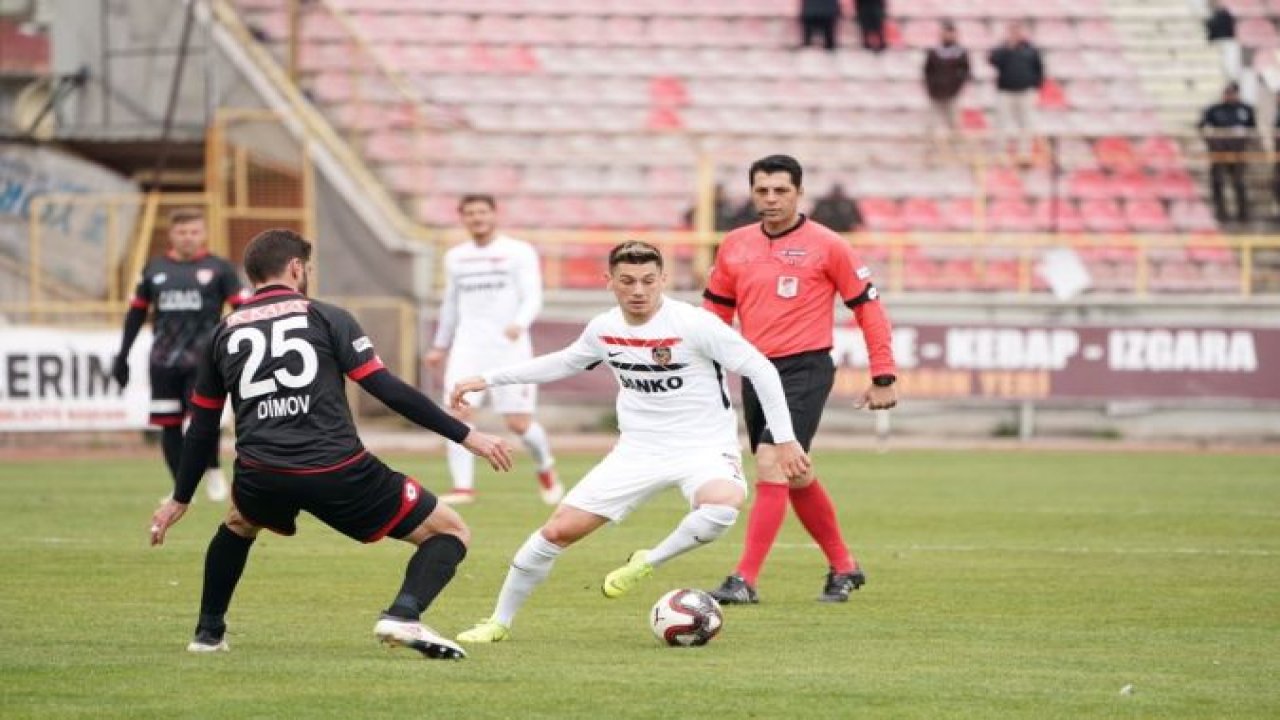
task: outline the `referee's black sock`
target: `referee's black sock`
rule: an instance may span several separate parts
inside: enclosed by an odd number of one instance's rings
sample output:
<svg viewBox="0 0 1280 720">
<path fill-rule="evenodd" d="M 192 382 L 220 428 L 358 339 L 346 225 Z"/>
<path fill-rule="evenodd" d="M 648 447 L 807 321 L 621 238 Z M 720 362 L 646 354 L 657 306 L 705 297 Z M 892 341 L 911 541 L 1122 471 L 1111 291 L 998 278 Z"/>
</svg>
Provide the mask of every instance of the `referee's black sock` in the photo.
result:
<svg viewBox="0 0 1280 720">
<path fill-rule="evenodd" d="M 254 539 L 242 537 L 231 531 L 225 524 L 221 524 L 210 543 L 205 557 L 204 582 L 197 631 L 206 630 L 220 637 L 225 631 L 224 617 L 235 589 L 244 569 Z"/>
<path fill-rule="evenodd" d="M 181 425 L 172 425 L 162 427 L 161 438 L 161 444 L 164 457 L 172 478 L 176 481 L 178 473 L 183 443 L 183 433 Z"/>
<path fill-rule="evenodd" d="M 466 557 L 466 547 L 460 539 L 450 534 L 433 535 L 421 544 L 408 563 L 403 584 L 394 602 L 385 612 L 387 616 L 408 620 L 418 620 L 424 611 L 454 576 L 457 566 Z"/>
</svg>

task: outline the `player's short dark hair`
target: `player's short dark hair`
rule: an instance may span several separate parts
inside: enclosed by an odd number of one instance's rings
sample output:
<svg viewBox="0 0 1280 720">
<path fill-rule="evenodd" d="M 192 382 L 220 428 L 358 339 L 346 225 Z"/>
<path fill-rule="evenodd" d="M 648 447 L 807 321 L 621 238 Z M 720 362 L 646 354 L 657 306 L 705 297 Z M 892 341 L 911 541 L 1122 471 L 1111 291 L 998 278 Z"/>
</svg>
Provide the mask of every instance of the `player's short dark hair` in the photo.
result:
<svg viewBox="0 0 1280 720">
<path fill-rule="evenodd" d="M 749 186 L 753 184 L 755 175 L 759 172 L 770 174 L 781 172 L 787 172 L 793 184 L 797 188 L 802 187 L 803 170 L 799 162 L 792 156 L 779 154 L 767 156 L 756 161 L 750 166 L 748 176 Z"/>
<path fill-rule="evenodd" d="M 646 242 L 640 241 L 626 241 L 615 246 L 610 250 L 608 262 L 610 272 L 619 264 L 637 264 L 656 263 L 660 270 L 665 266 L 662 255 L 658 248 Z"/>
<path fill-rule="evenodd" d="M 168 214 L 168 222 L 170 227 L 190 222 L 205 220 L 205 214 L 202 209 L 195 207 L 181 207 L 171 210 Z"/>
<path fill-rule="evenodd" d="M 256 284 L 281 274 L 290 261 L 298 259 L 305 263 L 311 259 L 312 244 L 296 232 L 286 229 L 270 229 L 260 233 L 252 239 L 245 250 L 244 261 L 245 271 L 251 282 Z"/>
<path fill-rule="evenodd" d="M 497 209 L 496 199 L 493 195 L 484 193 L 472 193 L 461 196 L 457 208 L 458 212 L 462 212 L 467 205 L 474 203 L 485 203 L 493 210 Z"/>
</svg>

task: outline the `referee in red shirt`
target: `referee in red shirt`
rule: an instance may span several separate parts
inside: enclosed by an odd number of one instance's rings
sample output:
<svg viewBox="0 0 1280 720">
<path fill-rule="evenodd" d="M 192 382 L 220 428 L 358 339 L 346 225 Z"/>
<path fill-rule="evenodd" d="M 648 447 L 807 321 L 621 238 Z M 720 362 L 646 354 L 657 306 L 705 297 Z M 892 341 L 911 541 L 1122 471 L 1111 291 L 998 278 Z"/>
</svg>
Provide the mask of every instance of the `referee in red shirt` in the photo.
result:
<svg viewBox="0 0 1280 720">
<path fill-rule="evenodd" d="M 791 156 L 773 155 L 754 162 L 749 171 L 752 200 L 762 222 L 730 231 L 721 245 L 704 294 L 704 306 L 730 324 L 737 314 L 743 335 L 775 364 L 782 378 L 797 440 L 808 450 L 833 385 L 835 368 L 832 358 L 835 295 L 854 312 L 868 348 L 872 381 L 856 406 L 877 409 L 893 408 L 897 401 L 890 326 L 867 268 L 840 235 L 797 212 L 802 190 L 803 167 Z M 820 601 L 844 602 L 866 579 L 844 542 L 831 499 L 812 471 L 804 476 L 786 477 L 778 462 L 777 451 L 753 387 L 743 379 L 744 416 L 757 466 L 757 496 L 750 513 L 744 550 L 736 569 L 712 594 L 722 604 L 758 603 L 756 587 L 759 572 L 784 520 L 788 502 L 825 555 L 830 568 Z"/>
</svg>

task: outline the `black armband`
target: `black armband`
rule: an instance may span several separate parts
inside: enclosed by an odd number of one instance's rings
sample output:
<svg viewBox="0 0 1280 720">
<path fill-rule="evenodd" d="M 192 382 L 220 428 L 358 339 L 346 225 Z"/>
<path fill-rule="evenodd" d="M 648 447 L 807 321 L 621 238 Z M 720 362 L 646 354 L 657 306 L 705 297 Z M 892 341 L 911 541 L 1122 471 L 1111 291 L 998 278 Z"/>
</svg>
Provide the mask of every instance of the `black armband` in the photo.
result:
<svg viewBox="0 0 1280 720">
<path fill-rule="evenodd" d="M 714 293 L 709 290 L 704 290 L 703 298 L 709 301 L 719 305 L 731 308 L 736 308 L 736 301 L 735 299 L 719 295 Z"/>
</svg>

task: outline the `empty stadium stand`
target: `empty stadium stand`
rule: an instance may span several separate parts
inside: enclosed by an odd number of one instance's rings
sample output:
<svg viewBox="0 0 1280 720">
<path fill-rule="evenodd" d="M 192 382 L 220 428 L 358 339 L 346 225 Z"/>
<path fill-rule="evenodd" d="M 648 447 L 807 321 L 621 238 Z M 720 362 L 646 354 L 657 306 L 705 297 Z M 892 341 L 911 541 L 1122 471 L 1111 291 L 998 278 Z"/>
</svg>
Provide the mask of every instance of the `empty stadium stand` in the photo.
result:
<svg viewBox="0 0 1280 720">
<path fill-rule="evenodd" d="M 1171 292 L 1238 291 L 1240 263 L 1232 252 L 1172 254 L 1144 260 L 1144 272 L 1134 272 L 1135 252 L 1146 234 L 1188 234 L 1209 243 L 1219 229 L 1205 202 L 1200 143 L 1188 135 L 1199 109 L 1218 94 L 1223 79 L 1186 0 L 922 0 L 894 5 L 889 51 L 878 55 L 846 47 L 839 52 L 797 51 L 792 0 L 656 0 L 644 3 L 610 0 L 316 0 L 302 5 L 299 82 L 416 218 L 427 225 L 451 225 L 458 192 L 491 191 L 504 199 L 507 223 L 523 228 L 679 230 L 696 191 L 698 162 L 709 157 L 718 178 L 741 198 L 744 164 L 765 152 L 790 151 L 805 160 L 814 194 L 839 181 L 861 202 L 869 230 L 878 233 L 977 232 L 1011 248 L 1023 233 L 1103 234 L 1128 254 L 1082 253 L 1101 290 L 1133 287 Z M 985 56 L 1012 19 L 1028 19 L 1033 39 L 1044 51 L 1050 79 L 1040 97 L 1040 130 L 1047 138 L 1028 167 L 987 160 L 995 90 Z M 977 75 L 963 103 L 971 141 L 958 153 L 941 153 L 923 141 L 926 103 L 919 81 L 923 50 L 935 41 L 942 18 L 955 18 Z M 1010 289 L 1038 285 L 1008 257 L 933 257 L 924 253 L 882 257 L 907 269 L 902 276 L 931 289 Z M 235 0 L 246 22 L 283 62 L 289 23 L 282 0 Z M 1275 49 L 1280 0 L 1235 0 L 1243 43 L 1257 50 Z"/>
</svg>

